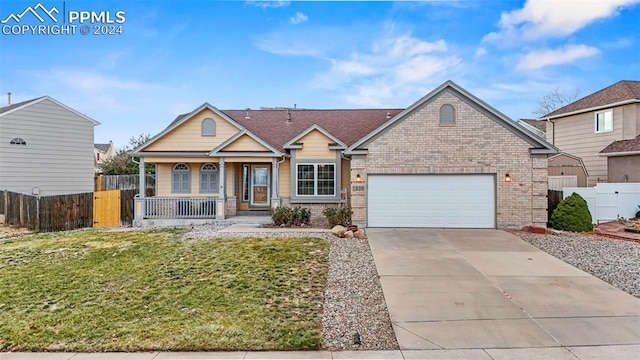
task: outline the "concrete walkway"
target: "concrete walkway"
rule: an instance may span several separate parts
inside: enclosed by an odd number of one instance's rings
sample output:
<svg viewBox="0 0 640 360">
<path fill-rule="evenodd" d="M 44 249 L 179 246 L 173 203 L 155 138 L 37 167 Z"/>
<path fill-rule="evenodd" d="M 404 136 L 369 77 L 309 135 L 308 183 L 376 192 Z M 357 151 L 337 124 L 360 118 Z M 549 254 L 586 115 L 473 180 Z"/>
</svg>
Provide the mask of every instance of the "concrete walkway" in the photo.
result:
<svg viewBox="0 0 640 360">
<path fill-rule="evenodd" d="M 539 250 L 511 234 L 496 230 L 410 229 L 368 229 L 368 236 L 394 329 L 403 354 L 407 358 L 416 350 L 438 350 L 448 358 L 515 359 L 545 358 L 554 359 L 623 359 L 636 358 L 640 352 L 640 300 Z"/>
</svg>

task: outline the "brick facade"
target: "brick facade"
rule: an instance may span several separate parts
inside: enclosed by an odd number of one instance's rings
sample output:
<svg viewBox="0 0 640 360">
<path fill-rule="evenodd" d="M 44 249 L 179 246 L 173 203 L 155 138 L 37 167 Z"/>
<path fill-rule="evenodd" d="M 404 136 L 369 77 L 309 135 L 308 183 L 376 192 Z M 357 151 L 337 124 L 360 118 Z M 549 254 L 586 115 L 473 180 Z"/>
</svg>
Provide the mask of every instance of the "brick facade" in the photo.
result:
<svg viewBox="0 0 640 360">
<path fill-rule="evenodd" d="M 529 154 L 530 144 L 477 108 L 447 90 L 419 107 L 375 138 L 365 146 L 368 150 L 367 155 L 354 155 L 351 162 L 351 178 L 355 179 L 358 173 L 364 181 L 360 184 L 352 183 L 351 195 L 354 223 L 366 225 L 366 194 L 367 174 L 495 174 L 497 184 L 497 227 L 502 228 L 518 228 L 530 225 L 545 226 L 547 219 L 547 156 L 534 156 Z M 446 103 L 454 105 L 457 123 L 453 126 L 440 126 L 439 121 L 439 107 Z M 512 182 L 505 182 L 504 178 L 507 173 L 511 176 Z"/>
</svg>

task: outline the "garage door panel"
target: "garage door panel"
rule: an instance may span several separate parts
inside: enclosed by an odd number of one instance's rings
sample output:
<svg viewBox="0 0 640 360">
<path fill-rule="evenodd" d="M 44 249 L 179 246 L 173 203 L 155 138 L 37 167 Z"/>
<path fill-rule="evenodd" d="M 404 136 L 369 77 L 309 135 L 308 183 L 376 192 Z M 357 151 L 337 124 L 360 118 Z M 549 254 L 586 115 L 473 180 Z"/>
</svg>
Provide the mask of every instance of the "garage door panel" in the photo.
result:
<svg viewBox="0 0 640 360">
<path fill-rule="evenodd" d="M 370 175 L 368 190 L 368 227 L 444 227 L 467 228 L 495 228 L 495 181 L 493 175 Z"/>
</svg>

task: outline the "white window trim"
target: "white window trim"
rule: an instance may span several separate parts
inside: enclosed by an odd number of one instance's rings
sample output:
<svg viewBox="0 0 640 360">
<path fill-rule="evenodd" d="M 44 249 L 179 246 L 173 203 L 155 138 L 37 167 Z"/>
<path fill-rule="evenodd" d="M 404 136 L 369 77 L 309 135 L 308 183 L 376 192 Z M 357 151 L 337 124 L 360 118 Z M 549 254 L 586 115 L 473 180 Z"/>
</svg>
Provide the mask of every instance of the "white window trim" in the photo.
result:
<svg viewBox="0 0 640 360">
<path fill-rule="evenodd" d="M 218 168 L 215 164 L 211 163 L 206 163 L 201 166 L 199 172 L 199 192 L 203 194 L 209 194 L 218 193 L 219 181 L 219 172 Z M 205 172 L 210 175 L 215 174 L 214 189 L 204 189 L 202 180 L 202 176 Z M 214 170 L 203 170 L 207 166 L 212 166 Z M 207 184 L 210 185 L 212 184 Z"/>
<path fill-rule="evenodd" d="M 329 197 L 336 197 L 336 186 L 337 182 L 336 177 L 337 171 L 335 163 L 297 163 L 295 169 L 295 189 L 296 197 L 314 197 L 318 198 Z M 313 180 L 314 184 L 314 195 L 300 195 L 298 192 L 298 182 L 299 180 L 298 175 L 299 173 L 297 168 L 302 165 L 312 165 L 314 168 L 314 176 Z M 329 166 L 329 165 L 334 167 L 333 176 L 334 185 L 333 188 L 333 194 L 318 195 L 318 168 L 320 165 Z"/>
<path fill-rule="evenodd" d="M 191 168 L 188 164 L 184 163 L 177 163 L 172 167 L 171 174 L 171 193 L 174 194 L 190 194 L 191 192 L 191 183 L 192 179 Z M 180 173 L 180 172 L 188 174 L 188 190 L 186 191 L 176 191 L 174 188 L 174 175 L 176 172 Z M 178 167 L 178 165 L 185 165 L 187 168 L 187 170 L 176 170 L 176 167 Z"/>
<path fill-rule="evenodd" d="M 598 134 L 601 133 L 605 133 L 612 132 L 614 128 L 613 109 L 608 109 L 606 110 L 598 111 L 594 113 L 594 133 Z M 598 130 L 598 115 L 607 113 L 611 113 L 611 129 L 607 130 Z"/>
</svg>

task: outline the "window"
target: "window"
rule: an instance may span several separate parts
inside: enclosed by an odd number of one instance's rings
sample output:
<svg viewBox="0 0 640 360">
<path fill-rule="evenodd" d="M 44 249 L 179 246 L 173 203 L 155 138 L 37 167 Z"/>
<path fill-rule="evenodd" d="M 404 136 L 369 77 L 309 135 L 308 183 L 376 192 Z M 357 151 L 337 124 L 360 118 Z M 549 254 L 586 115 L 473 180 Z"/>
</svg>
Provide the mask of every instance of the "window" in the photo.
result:
<svg viewBox="0 0 640 360">
<path fill-rule="evenodd" d="M 190 193 L 190 170 L 188 166 L 183 163 L 179 163 L 174 166 L 172 172 L 172 193 Z"/>
<path fill-rule="evenodd" d="M 335 178 L 335 164 L 297 164 L 297 185 L 296 187 L 298 196 L 335 196 L 336 193 L 335 188 L 336 183 Z"/>
<path fill-rule="evenodd" d="M 450 104 L 445 104 L 440 107 L 440 125 L 455 125 L 456 121 L 455 116 L 455 111 L 454 107 Z"/>
<path fill-rule="evenodd" d="M 200 193 L 218 193 L 219 175 L 217 168 L 214 164 L 208 163 L 201 166 L 200 172 Z"/>
<path fill-rule="evenodd" d="M 242 182 L 242 201 L 244 202 L 248 202 L 249 200 L 249 165 L 243 165 Z"/>
<path fill-rule="evenodd" d="M 18 137 L 14 138 L 10 141 L 11 146 L 12 145 L 27 145 L 26 141 L 22 138 Z"/>
<path fill-rule="evenodd" d="M 207 118 L 202 121 L 202 126 L 201 135 L 204 136 L 215 136 L 215 122 L 212 118 Z"/>
<path fill-rule="evenodd" d="M 595 127 L 594 133 L 608 132 L 613 131 L 613 114 L 612 110 L 608 110 L 604 111 L 595 113 L 595 124 L 594 129 Z"/>
</svg>

